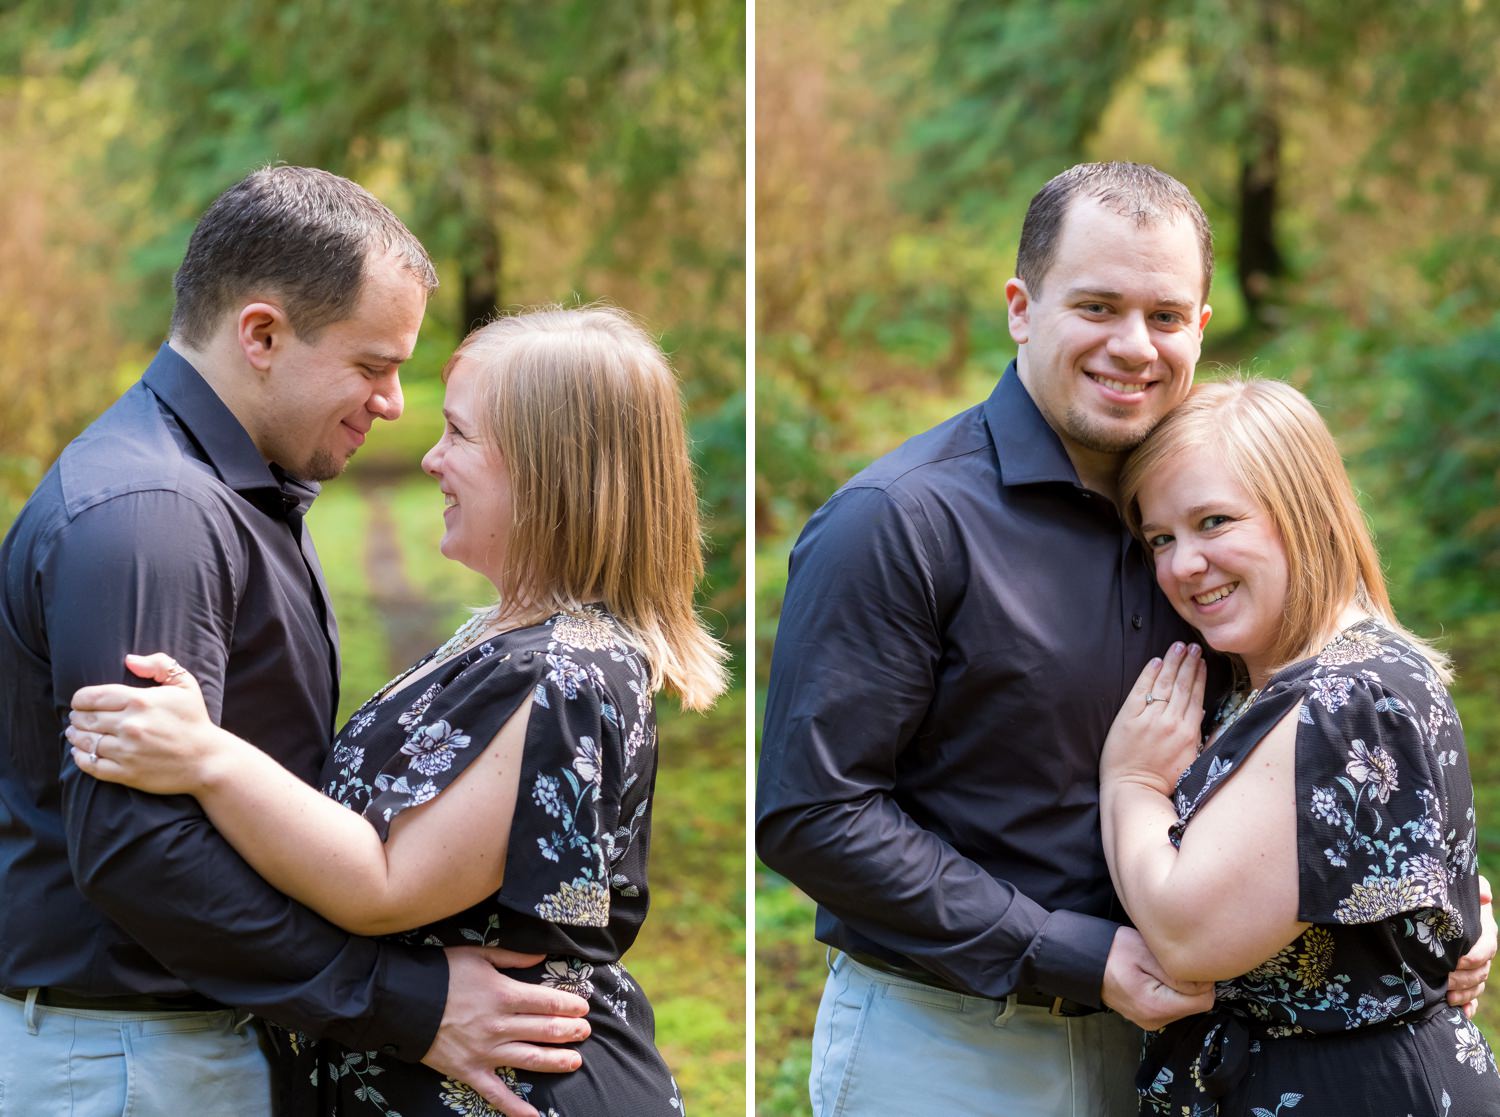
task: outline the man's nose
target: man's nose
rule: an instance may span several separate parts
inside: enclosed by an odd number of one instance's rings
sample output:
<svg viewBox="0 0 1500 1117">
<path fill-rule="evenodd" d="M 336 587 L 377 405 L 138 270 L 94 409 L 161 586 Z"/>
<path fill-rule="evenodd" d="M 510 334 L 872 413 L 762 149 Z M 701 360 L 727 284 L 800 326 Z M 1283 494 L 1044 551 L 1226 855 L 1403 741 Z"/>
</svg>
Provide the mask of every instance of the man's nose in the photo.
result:
<svg viewBox="0 0 1500 1117">
<path fill-rule="evenodd" d="M 1151 338 L 1151 333 L 1143 314 L 1131 313 L 1120 318 L 1107 346 L 1110 356 L 1126 364 L 1137 366 L 1151 363 L 1157 359 L 1158 354 Z"/>
<path fill-rule="evenodd" d="M 389 421 L 394 421 L 402 415 L 404 402 L 398 374 L 392 373 L 388 379 L 378 382 L 367 405 L 368 410 L 379 417 Z"/>
</svg>

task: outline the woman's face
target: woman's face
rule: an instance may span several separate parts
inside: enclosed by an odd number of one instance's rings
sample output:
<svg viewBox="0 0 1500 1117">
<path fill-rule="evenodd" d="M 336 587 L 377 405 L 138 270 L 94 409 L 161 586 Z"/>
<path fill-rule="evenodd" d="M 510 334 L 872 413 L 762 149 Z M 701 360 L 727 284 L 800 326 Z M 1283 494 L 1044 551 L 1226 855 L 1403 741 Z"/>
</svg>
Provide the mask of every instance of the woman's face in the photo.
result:
<svg viewBox="0 0 1500 1117">
<path fill-rule="evenodd" d="M 1144 536 L 1154 556 L 1157 582 L 1177 612 L 1200 632 L 1212 648 L 1242 657 L 1254 685 L 1261 686 L 1278 665 L 1269 660 L 1279 634 L 1287 600 L 1288 566 L 1282 539 L 1268 516 L 1235 479 L 1209 447 L 1191 447 L 1171 457 L 1142 487 L 1139 498 Z"/>
<path fill-rule="evenodd" d="M 512 517 L 510 478 L 505 462 L 483 435 L 477 394 L 480 374 L 469 360 L 461 360 L 452 371 L 447 382 L 443 412 L 445 421 L 444 434 L 422 459 L 422 469 L 437 481 L 445 499 L 443 515 L 446 530 L 439 546 L 443 555 L 482 574 L 498 585 L 504 567 Z"/>
</svg>

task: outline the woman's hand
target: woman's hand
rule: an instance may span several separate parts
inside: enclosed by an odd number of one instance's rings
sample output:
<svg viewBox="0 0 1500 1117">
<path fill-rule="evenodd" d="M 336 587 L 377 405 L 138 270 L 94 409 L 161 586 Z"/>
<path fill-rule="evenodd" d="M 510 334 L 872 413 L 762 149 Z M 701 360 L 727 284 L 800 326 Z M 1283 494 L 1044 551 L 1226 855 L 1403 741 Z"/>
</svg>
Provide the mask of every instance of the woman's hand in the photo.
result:
<svg viewBox="0 0 1500 1117">
<path fill-rule="evenodd" d="M 1170 798 L 1179 775 L 1195 759 L 1200 743 L 1207 669 L 1197 644 L 1185 647 L 1175 643 L 1164 658 L 1152 660 L 1143 671 L 1111 727 L 1101 755 L 1100 782 L 1125 781 L 1140 783 Z"/>
<path fill-rule="evenodd" d="M 125 662 L 130 672 L 163 685 L 149 689 L 116 684 L 83 687 L 73 695 L 70 725 L 64 733 L 72 746 L 72 758 L 82 771 L 105 781 L 121 783 L 156 794 L 198 793 L 210 782 L 213 761 L 241 742 L 211 722 L 196 679 L 169 656 L 159 653 L 147 656 L 127 655 Z"/>
</svg>

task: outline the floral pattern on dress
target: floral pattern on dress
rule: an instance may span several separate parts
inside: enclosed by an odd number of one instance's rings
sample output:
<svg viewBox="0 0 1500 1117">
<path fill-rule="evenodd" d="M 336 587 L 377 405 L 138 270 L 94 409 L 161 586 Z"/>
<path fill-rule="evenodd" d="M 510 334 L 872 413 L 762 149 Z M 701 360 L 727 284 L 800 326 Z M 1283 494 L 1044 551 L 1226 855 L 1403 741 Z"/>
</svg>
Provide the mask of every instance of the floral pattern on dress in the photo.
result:
<svg viewBox="0 0 1500 1117">
<path fill-rule="evenodd" d="M 545 1117 L 608 1111 L 679 1117 L 684 1110 L 673 1078 L 653 1046 L 650 1004 L 619 960 L 633 940 L 647 909 L 646 854 L 649 843 L 651 794 L 656 771 L 654 707 L 647 664 L 607 611 L 591 605 L 470 647 L 405 687 L 401 682 L 431 663 L 430 655 L 362 705 L 335 742 L 321 780 L 326 794 L 362 813 L 384 837 L 399 812 L 438 796 L 482 752 L 512 714 L 531 698 L 517 800 L 501 890 L 471 910 L 389 937 L 398 943 L 432 946 L 514 946 L 546 954 L 545 961 L 513 977 L 577 994 L 591 1002 L 591 1037 L 582 1044 L 591 1076 L 535 1075 L 500 1067 L 501 1078 Z M 300 1036 L 286 1047 L 309 1094 L 298 1114 L 338 1113 L 384 1117 L 492 1117 L 496 1112 L 472 1087 L 379 1052 L 350 1052 Z"/>
<path fill-rule="evenodd" d="M 1177 842 L 1196 814 L 1282 717 L 1297 708 L 1296 784 L 1299 878 L 1298 918 L 1312 925 L 1282 950 L 1244 975 L 1217 984 L 1214 1013 L 1178 1022 L 1149 1037 L 1139 1087 L 1142 1112 L 1163 1117 L 1207 1117 L 1225 1110 L 1271 1116 L 1294 1110 L 1323 1114 L 1407 1113 L 1500 1114 L 1500 1078 L 1486 1040 L 1461 1012 L 1445 1006 L 1446 980 L 1478 928 L 1476 826 L 1461 727 L 1446 691 L 1428 662 L 1400 637 L 1375 621 L 1350 627 L 1315 656 L 1278 672 L 1236 723 L 1210 742 L 1177 784 L 1172 839 Z M 1204 1087 L 1199 1066 L 1216 1066 L 1224 1033 L 1215 1020 L 1248 1037 L 1248 1070 L 1217 1102 Z M 1426 1078 L 1400 1071 L 1420 1064 Z"/>
</svg>

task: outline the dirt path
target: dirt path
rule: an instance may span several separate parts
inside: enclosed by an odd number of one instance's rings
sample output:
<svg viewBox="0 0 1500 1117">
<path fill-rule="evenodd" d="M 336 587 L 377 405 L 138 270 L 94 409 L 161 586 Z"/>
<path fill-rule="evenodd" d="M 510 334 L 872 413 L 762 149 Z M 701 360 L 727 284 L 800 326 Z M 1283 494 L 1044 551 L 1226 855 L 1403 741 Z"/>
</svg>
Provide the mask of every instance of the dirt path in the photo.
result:
<svg viewBox="0 0 1500 1117">
<path fill-rule="evenodd" d="M 384 630 L 389 660 L 388 671 L 393 675 L 413 663 L 440 641 L 445 634 L 439 631 L 441 609 L 428 601 L 407 576 L 401 550 L 396 521 L 392 514 L 390 496 L 399 480 L 380 476 L 360 479 L 359 491 L 366 504 L 369 516 L 364 559 L 371 604 Z"/>
</svg>

